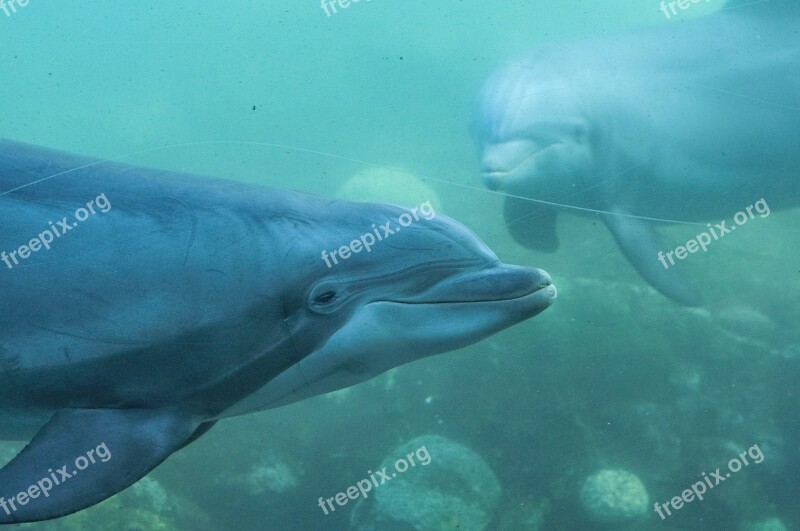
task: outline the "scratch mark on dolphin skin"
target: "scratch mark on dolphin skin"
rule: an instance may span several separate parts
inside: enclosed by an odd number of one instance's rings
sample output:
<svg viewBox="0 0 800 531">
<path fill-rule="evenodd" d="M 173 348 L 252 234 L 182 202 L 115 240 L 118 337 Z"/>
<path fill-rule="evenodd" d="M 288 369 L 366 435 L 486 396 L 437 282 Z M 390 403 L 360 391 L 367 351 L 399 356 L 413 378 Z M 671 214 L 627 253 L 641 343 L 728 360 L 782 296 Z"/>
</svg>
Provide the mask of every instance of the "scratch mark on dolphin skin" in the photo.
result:
<svg viewBox="0 0 800 531">
<path fill-rule="evenodd" d="M 5 377 L 11 378 L 12 374 L 13 373 L 19 370 L 20 355 L 12 355 L 8 349 L 0 345 L 0 373 Z"/>
<path fill-rule="evenodd" d="M 39 325 L 37 325 L 33 328 L 62 336 L 70 337 L 77 339 L 102 343 L 129 346 L 137 346 L 146 345 L 150 342 L 143 340 L 135 340 L 115 339 L 101 338 L 88 336 L 84 336 L 72 333 L 68 333 L 61 330 L 53 329 Z"/>
<path fill-rule="evenodd" d="M 191 231 L 189 241 L 186 250 L 184 258 L 183 265 L 187 265 L 190 251 L 195 241 L 197 230 L 197 217 L 195 212 L 193 208 L 187 203 L 181 199 L 172 197 L 168 197 L 168 199 L 173 200 L 185 207 L 189 214 L 191 219 Z"/>
<path fill-rule="evenodd" d="M 98 305 L 110 306 L 113 307 L 113 305 L 110 301 L 95 294 L 87 290 L 81 289 L 74 290 L 83 297 L 87 298 L 93 302 Z"/>
</svg>

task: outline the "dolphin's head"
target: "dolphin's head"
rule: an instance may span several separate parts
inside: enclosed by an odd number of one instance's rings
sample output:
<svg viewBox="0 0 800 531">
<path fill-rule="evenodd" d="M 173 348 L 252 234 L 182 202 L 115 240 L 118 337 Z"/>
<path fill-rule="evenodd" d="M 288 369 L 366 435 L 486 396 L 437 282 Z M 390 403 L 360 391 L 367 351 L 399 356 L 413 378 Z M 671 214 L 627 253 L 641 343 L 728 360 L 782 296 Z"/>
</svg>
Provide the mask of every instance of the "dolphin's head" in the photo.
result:
<svg viewBox="0 0 800 531">
<path fill-rule="evenodd" d="M 592 130 L 584 112 L 579 93 L 567 80 L 557 75 L 556 70 L 544 68 L 546 64 L 521 61 L 506 65 L 492 75 L 481 91 L 472 125 L 472 131 L 480 159 L 482 176 L 485 183 L 491 190 L 501 190 L 514 194 L 557 200 L 572 191 L 572 187 L 588 176 L 592 159 Z"/>
<path fill-rule="evenodd" d="M 295 237 L 291 255 L 282 258 L 293 289 L 284 295 L 285 322 L 296 338 L 316 338 L 309 354 L 263 388 L 257 405 L 240 406 L 233 414 L 287 403 L 358 383 L 404 363 L 469 345 L 546 309 L 557 296 L 548 274 L 538 269 L 504 264 L 477 236 L 456 221 L 435 212 L 428 202 L 415 209 L 383 204 L 334 201 L 319 205 L 316 212 L 324 212 L 326 217 L 303 237 Z"/>
<path fill-rule="evenodd" d="M 427 201 L 416 209 L 381 204 L 359 203 L 339 203 L 328 208 L 328 212 L 341 210 L 342 216 L 333 217 L 329 237 L 313 253 L 318 266 L 307 280 L 303 313 L 318 326 L 330 326 L 332 333 L 320 353 L 349 351 L 347 357 L 379 366 L 384 370 L 411 360 L 462 347 L 539 313 L 552 303 L 556 292 L 547 273 L 538 269 L 503 264 L 493 252 L 473 233 L 456 221 L 434 211 Z M 335 264 L 332 255 L 335 249 L 338 258 Z"/>
</svg>

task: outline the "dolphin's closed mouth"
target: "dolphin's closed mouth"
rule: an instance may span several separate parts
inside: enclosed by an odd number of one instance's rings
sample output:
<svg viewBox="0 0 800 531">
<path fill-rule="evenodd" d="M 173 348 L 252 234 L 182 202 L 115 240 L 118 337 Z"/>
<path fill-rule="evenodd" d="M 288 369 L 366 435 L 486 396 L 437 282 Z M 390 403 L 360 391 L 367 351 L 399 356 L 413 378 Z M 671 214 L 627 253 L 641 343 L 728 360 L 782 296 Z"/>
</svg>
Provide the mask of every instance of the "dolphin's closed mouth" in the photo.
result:
<svg viewBox="0 0 800 531">
<path fill-rule="evenodd" d="M 503 264 L 478 271 L 470 271 L 445 279 L 424 293 L 411 299 L 390 302 L 409 304 L 437 304 L 495 302 L 515 300 L 531 296 L 544 297 L 554 300 L 558 294 L 549 275 L 544 270 Z"/>
<path fill-rule="evenodd" d="M 494 190 L 499 189 L 503 178 L 509 175 L 533 157 L 557 145 L 562 144 L 562 141 L 555 141 L 551 143 L 534 150 L 527 155 L 511 168 L 505 169 L 488 168 L 482 171 L 482 175 L 486 185 L 489 189 Z"/>
</svg>

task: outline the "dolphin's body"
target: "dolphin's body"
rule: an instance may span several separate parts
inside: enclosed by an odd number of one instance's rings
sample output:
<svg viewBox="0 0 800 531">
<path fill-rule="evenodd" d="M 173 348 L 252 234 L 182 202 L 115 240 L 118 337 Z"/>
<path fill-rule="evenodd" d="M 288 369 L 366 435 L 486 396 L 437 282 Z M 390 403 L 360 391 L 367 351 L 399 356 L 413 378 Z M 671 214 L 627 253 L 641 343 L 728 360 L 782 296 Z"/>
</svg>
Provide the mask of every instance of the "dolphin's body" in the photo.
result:
<svg viewBox="0 0 800 531">
<path fill-rule="evenodd" d="M 413 211 L 392 205 L 343 202 L 183 174 L 106 163 L 4 140 L 0 144 L 0 246 L 12 267 L 0 261 L 0 439 L 34 439 L 0 474 L 0 523 L 35 521 L 61 516 L 95 504 L 136 482 L 175 451 L 197 438 L 220 418 L 269 408 L 357 383 L 412 360 L 464 346 L 543 311 L 556 296 L 548 276 L 540 270 L 505 265 L 472 233 L 446 216 L 422 218 L 371 247 L 328 267 L 320 254 L 349 244 L 363 234 L 397 229 L 400 216 Z M 64 218 L 73 227 L 36 253 L 18 250 Z M 103 213 L 98 207 L 80 223 L 73 222 L 73 213 L 101 195 L 110 206 Z"/>
<path fill-rule="evenodd" d="M 643 277 L 664 294 L 684 304 L 698 304 L 699 298 L 673 268 L 667 269 L 658 258 L 658 252 L 674 248 L 674 243 L 661 242 L 649 218 L 703 222 L 699 227 L 687 227 L 687 239 L 706 229 L 705 222 L 727 219 L 762 198 L 773 210 L 800 205 L 800 185 L 796 179 L 800 165 L 800 3 L 796 0 L 728 1 L 721 12 L 692 21 L 666 20 L 658 27 L 612 36 L 552 45 L 502 67 L 487 81 L 480 95 L 473 127 L 485 181 L 489 188 L 532 199 L 614 213 L 603 217 L 623 252 Z M 551 251 L 559 247 L 555 231 L 556 207 L 509 197 L 505 207 L 506 224 L 517 241 L 533 249 Z"/>
</svg>

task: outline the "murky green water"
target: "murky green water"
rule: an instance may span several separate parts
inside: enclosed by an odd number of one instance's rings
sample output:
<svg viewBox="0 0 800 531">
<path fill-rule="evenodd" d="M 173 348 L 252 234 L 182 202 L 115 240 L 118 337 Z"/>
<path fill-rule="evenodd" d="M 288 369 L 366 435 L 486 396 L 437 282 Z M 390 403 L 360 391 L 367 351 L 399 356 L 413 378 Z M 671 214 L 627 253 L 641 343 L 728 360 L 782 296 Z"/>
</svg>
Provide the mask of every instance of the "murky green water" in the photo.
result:
<svg viewBox="0 0 800 531">
<path fill-rule="evenodd" d="M 514 243 L 503 222 L 503 197 L 484 188 L 469 128 L 476 96 L 486 77 L 507 58 L 548 43 L 668 23 L 655 0 L 501 2 L 363 0 L 329 15 L 312 0 L 213 2 L 32 0 L 7 16 L 0 10 L 0 136 L 127 163 L 202 174 L 340 198 L 418 205 L 425 201 L 474 230 L 504 262 L 545 268 L 559 288 L 558 301 L 544 313 L 462 350 L 408 364 L 358 386 L 277 409 L 222 421 L 200 440 L 170 458 L 144 480 L 105 503 L 60 520 L 30 525 L 31 529 L 463 529 L 533 530 L 540 529 L 798 529 L 796 475 L 800 472 L 797 377 L 800 373 L 798 211 L 781 209 L 680 265 L 706 301 L 702 308 L 682 308 L 651 288 L 628 263 L 601 221 L 564 212 L 557 223 L 561 246 L 556 253 L 539 253 Z M 587 479 L 603 469 L 634 473 L 641 484 L 612 484 L 604 494 L 636 505 L 637 488 L 645 489 L 646 514 L 611 524 L 591 517 L 581 493 Z M 425 444 L 431 464 L 411 466 L 393 486 L 373 486 L 367 502 L 352 500 L 330 512 L 317 505 Z M 751 463 L 662 521 L 652 506 L 669 500 L 756 444 L 764 461 Z M 661 230 L 675 246 L 696 234 L 695 228 L 677 225 Z M 708 16 L 724 2 L 715 0 L 691 6 L 686 19 Z M 8 443 L 0 460 L 9 460 L 21 445 Z"/>
</svg>

